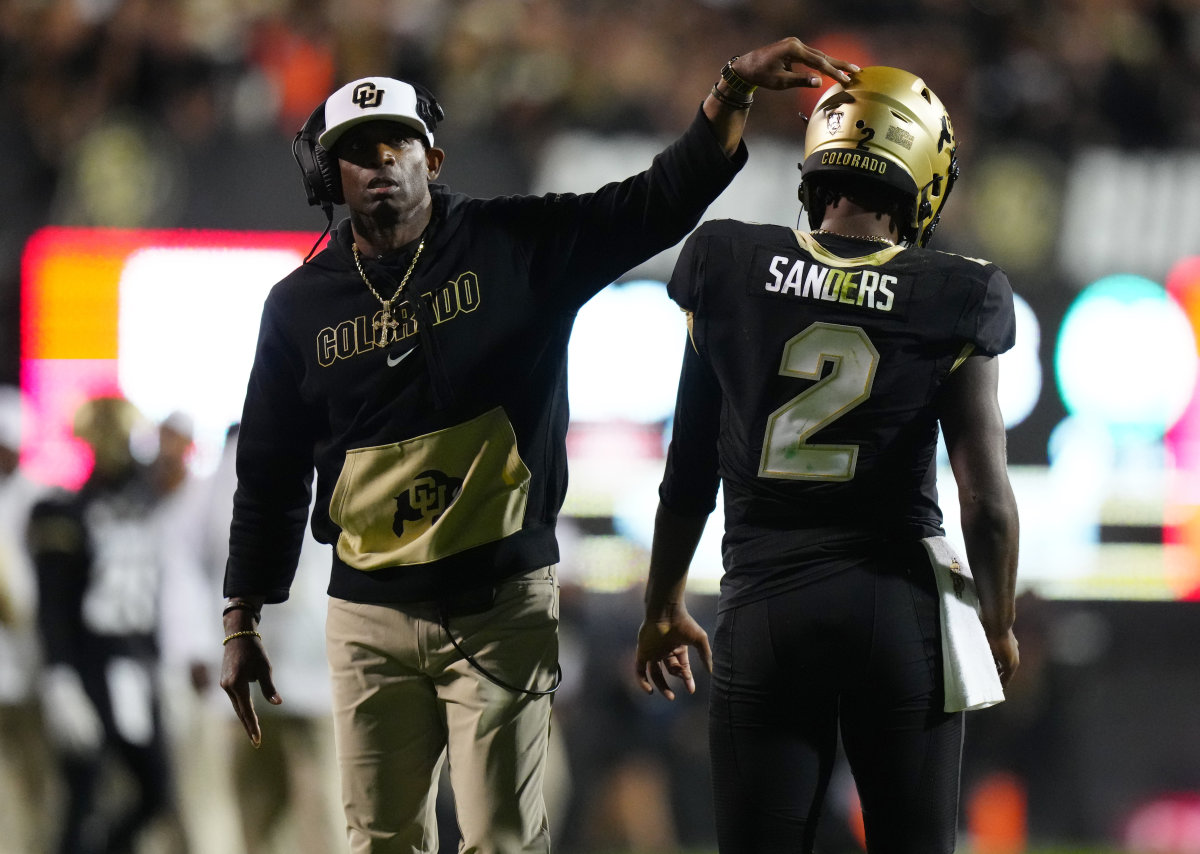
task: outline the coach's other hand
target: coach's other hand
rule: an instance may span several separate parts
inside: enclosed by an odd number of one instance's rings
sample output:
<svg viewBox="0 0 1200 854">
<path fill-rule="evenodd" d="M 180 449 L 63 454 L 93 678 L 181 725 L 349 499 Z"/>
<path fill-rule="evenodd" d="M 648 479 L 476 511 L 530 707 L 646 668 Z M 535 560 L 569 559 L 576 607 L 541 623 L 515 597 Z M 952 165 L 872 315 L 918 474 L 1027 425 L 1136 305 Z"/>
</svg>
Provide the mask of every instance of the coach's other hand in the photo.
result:
<svg viewBox="0 0 1200 854">
<path fill-rule="evenodd" d="M 282 701 L 273 684 L 271 666 L 260 635 L 255 629 L 255 622 L 246 610 L 227 610 L 224 620 L 226 633 L 220 684 L 230 699 L 236 714 L 255 748 L 261 745 L 262 734 L 251 696 L 250 685 L 257 682 L 265 699 L 273 705 L 280 705 Z"/>
</svg>

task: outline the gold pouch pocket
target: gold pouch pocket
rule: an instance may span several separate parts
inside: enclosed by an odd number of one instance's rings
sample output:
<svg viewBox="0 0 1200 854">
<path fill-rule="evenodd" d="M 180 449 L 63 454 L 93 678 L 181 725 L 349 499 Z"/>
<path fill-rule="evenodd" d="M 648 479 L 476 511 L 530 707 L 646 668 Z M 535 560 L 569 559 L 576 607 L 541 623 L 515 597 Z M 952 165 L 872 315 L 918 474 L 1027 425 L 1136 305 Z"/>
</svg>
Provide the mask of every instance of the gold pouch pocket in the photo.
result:
<svg viewBox="0 0 1200 854">
<path fill-rule="evenodd" d="M 342 530 L 336 545 L 338 557 L 349 566 L 366 572 L 386 567 L 429 563 L 508 536 L 521 529 L 527 503 L 531 473 L 519 456 L 515 433 L 503 409 L 498 407 L 462 424 L 396 443 L 348 451 L 330 503 L 330 517 Z"/>
</svg>

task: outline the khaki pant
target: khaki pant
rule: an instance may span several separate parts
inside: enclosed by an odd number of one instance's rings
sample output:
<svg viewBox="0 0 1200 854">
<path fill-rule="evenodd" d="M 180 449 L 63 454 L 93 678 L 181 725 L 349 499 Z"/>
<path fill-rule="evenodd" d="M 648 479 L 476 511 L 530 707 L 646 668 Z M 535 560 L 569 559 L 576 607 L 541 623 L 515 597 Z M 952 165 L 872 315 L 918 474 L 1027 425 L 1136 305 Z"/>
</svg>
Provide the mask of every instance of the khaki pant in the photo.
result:
<svg viewBox="0 0 1200 854">
<path fill-rule="evenodd" d="M 443 762 L 448 760 L 464 854 L 510 854 L 549 851 L 548 821 L 542 792 L 551 704 L 549 696 L 532 696 L 494 684 L 454 648 L 434 609 L 421 606 L 365 605 L 331 598 L 327 626 L 327 644 L 332 675 L 336 744 L 352 854 L 433 854 L 439 849 L 435 814 L 436 786 Z M 558 588 L 553 566 L 522 574 L 498 585 L 494 605 L 478 613 L 451 614 L 448 625 L 458 643 L 489 673 L 512 686 L 543 691 L 553 684 L 557 667 Z"/>
</svg>

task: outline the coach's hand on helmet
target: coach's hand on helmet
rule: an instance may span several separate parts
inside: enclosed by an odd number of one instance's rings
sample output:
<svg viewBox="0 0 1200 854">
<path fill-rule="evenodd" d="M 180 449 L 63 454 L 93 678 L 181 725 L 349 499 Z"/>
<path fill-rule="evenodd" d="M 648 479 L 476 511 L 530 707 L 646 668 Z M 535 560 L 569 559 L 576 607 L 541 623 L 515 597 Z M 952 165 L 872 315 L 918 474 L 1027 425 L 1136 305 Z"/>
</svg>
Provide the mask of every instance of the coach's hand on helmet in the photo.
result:
<svg viewBox="0 0 1200 854">
<path fill-rule="evenodd" d="M 732 66 L 738 77 L 750 84 L 768 89 L 779 90 L 798 87 L 817 88 L 823 85 L 821 77 L 812 71 L 818 72 L 839 82 L 846 83 L 850 80 L 849 73 L 861 70 L 853 63 L 830 57 L 821 51 L 807 45 L 794 37 L 788 37 L 769 45 L 761 47 L 737 57 Z"/>
</svg>

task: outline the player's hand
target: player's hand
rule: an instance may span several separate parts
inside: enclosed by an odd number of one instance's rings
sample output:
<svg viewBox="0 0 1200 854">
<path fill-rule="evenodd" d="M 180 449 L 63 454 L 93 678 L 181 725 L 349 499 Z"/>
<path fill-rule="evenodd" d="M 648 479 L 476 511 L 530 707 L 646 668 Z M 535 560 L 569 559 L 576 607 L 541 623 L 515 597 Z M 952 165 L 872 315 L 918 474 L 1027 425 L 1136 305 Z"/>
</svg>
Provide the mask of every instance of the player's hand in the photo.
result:
<svg viewBox="0 0 1200 854">
<path fill-rule="evenodd" d="M 230 699 L 236 714 L 255 748 L 261 745 L 261 731 L 251 696 L 250 685 L 257 682 L 264 698 L 273 705 L 280 705 L 282 701 L 272 681 L 271 666 L 261 639 L 253 634 L 231 639 L 225 644 L 220 684 Z"/>
<path fill-rule="evenodd" d="M 639 629 L 635 662 L 636 677 L 641 687 L 649 694 L 656 686 L 667 700 L 673 700 L 676 695 L 667 683 L 667 673 L 682 681 L 689 694 L 695 692 L 695 680 L 690 664 L 688 646 L 696 648 L 706 669 L 712 672 L 712 656 L 707 634 L 680 603 L 670 616 L 654 619 L 647 617 Z"/>
<path fill-rule="evenodd" d="M 758 48 L 746 54 L 741 54 L 733 65 L 736 74 L 749 83 L 768 89 L 779 90 L 798 87 L 817 88 L 822 85 L 821 77 L 811 72 L 815 71 L 842 83 L 850 82 L 849 73 L 861 70 L 858 65 L 831 57 L 793 37 L 788 37 L 772 44 Z"/>
<path fill-rule="evenodd" d="M 1007 686 L 1019 665 L 1019 647 L 1014 632 L 1010 629 L 1005 632 L 994 634 L 988 633 L 988 640 L 1002 686 Z"/>
</svg>

